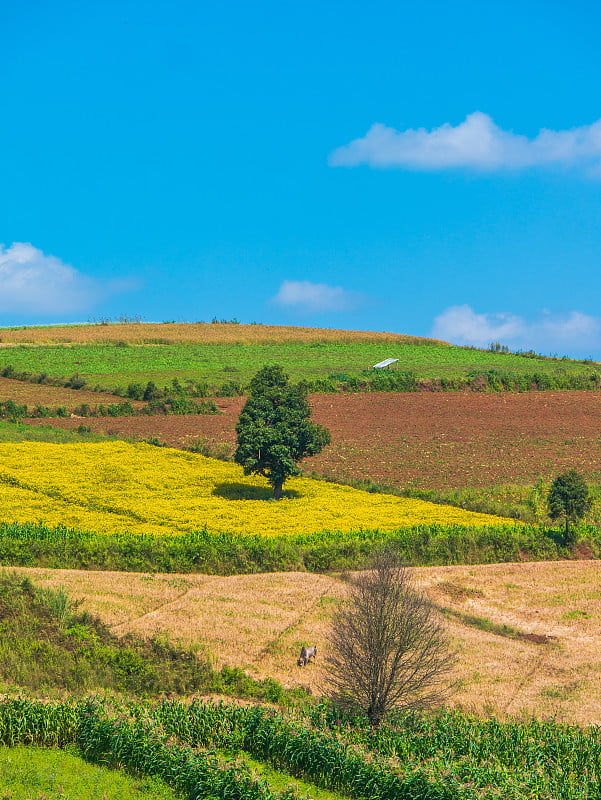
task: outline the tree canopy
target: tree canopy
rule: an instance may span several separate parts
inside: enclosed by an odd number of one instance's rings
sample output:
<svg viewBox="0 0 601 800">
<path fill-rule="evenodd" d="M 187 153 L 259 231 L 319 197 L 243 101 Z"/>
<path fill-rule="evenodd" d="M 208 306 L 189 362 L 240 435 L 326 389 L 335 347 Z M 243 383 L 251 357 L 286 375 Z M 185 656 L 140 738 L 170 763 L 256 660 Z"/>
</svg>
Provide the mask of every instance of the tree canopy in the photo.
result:
<svg viewBox="0 0 601 800">
<path fill-rule="evenodd" d="M 267 478 L 274 490 L 274 498 L 281 499 L 283 483 L 291 476 L 299 474 L 298 462 L 304 458 L 319 453 L 330 441 L 329 431 L 311 420 L 311 408 L 308 401 L 306 388 L 302 384 L 290 385 L 288 376 L 279 365 L 264 366 L 251 380 L 249 396 L 241 412 L 236 426 L 237 444 L 234 460 L 243 467 L 245 475 L 260 474 Z"/>
<path fill-rule="evenodd" d="M 572 469 L 556 477 L 549 492 L 547 499 L 549 514 L 552 519 L 565 518 L 564 544 L 570 544 L 570 522 L 576 523 L 580 519 L 591 509 L 592 501 L 588 487 L 583 478 L 576 470 Z"/>
</svg>

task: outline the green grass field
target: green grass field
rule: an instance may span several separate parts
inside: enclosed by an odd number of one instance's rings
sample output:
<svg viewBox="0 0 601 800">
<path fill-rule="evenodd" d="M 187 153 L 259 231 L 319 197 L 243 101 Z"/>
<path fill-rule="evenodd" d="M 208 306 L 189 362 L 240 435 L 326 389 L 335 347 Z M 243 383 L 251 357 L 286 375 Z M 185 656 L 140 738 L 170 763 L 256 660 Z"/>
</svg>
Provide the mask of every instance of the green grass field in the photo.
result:
<svg viewBox="0 0 601 800">
<path fill-rule="evenodd" d="M 459 347 L 427 344 L 420 345 L 368 342 L 317 342 L 274 343 L 129 345 L 124 344 L 52 345 L 21 345 L 0 349 L 0 371 L 10 364 L 19 372 L 45 373 L 49 376 L 67 378 L 77 372 L 91 386 L 98 385 L 112 389 L 133 382 L 152 380 L 159 385 L 169 384 L 173 378 L 204 381 L 214 388 L 231 381 L 246 383 L 265 364 L 281 364 L 294 381 L 324 379 L 331 375 L 361 376 L 364 371 L 385 358 L 399 358 L 398 370 L 414 372 L 419 379 L 450 379 L 493 370 L 519 376 L 536 374 L 557 378 L 583 375 L 598 371 L 598 365 L 588 365 L 581 361 L 499 353 Z"/>
<path fill-rule="evenodd" d="M 65 800 L 139 800 L 143 798 L 150 800 L 175 800 L 178 795 L 160 780 L 148 777 L 134 778 L 121 771 L 88 764 L 76 754 L 56 749 L 17 746 L 12 748 L 0 746 L 0 800 Z"/>
</svg>

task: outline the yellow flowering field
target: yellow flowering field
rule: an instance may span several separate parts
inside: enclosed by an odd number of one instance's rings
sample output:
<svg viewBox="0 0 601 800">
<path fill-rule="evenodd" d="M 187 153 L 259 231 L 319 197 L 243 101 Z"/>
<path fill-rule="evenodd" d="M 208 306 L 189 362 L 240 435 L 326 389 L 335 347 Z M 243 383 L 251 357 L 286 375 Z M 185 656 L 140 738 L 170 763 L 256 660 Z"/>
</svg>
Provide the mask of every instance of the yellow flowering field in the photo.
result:
<svg viewBox="0 0 601 800">
<path fill-rule="evenodd" d="M 0 522 L 43 522 L 51 526 L 61 524 L 100 533 L 177 533 L 206 527 L 210 531 L 224 531 L 265 535 L 309 533 L 325 530 L 393 529 L 423 523 L 459 524 L 474 526 L 512 521 L 417 500 L 367 493 L 345 486 L 302 478 L 289 479 L 284 486 L 284 498 L 278 502 L 272 501 L 272 489 L 262 477 L 246 477 L 238 465 L 172 449 L 120 442 L 73 444 L 26 442 L 0 444 Z"/>
</svg>

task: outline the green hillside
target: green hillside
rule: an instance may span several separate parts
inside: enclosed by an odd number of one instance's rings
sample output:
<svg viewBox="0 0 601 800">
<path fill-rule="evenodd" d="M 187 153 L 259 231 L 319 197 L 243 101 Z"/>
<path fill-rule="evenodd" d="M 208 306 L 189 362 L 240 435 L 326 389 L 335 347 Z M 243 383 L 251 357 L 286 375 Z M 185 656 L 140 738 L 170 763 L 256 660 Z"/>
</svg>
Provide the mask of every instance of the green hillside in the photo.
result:
<svg viewBox="0 0 601 800">
<path fill-rule="evenodd" d="M 345 384 L 357 389 L 384 371 L 371 371 L 374 364 L 386 358 L 398 358 L 398 363 L 385 374 L 410 373 L 415 382 L 441 380 L 445 388 L 461 388 L 477 379 L 493 388 L 504 388 L 493 384 L 509 382 L 508 388 L 596 388 L 601 380 L 601 364 L 525 354 L 496 352 L 437 344 L 407 344 L 400 342 L 355 341 L 351 342 L 321 341 L 253 343 L 208 343 L 133 345 L 123 341 L 115 344 L 18 345 L 0 348 L 0 372 L 12 369 L 17 373 L 27 373 L 65 380 L 77 373 L 91 387 L 126 388 L 129 383 L 146 383 L 149 379 L 162 386 L 176 378 L 180 381 L 192 380 L 205 384 L 211 393 L 228 383 L 235 388 L 244 386 L 263 365 L 277 363 L 283 366 L 294 382 L 303 379 L 316 384 L 316 390 L 328 390 Z M 319 386 L 319 382 L 329 380 L 334 386 Z"/>
</svg>

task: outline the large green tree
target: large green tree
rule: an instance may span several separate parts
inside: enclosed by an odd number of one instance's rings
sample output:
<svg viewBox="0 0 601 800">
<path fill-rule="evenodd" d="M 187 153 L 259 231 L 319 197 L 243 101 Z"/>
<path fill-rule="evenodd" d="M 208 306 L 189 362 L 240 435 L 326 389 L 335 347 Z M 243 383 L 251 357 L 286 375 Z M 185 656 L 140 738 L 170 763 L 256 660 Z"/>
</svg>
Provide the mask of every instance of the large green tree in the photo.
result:
<svg viewBox="0 0 601 800">
<path fill-rule="evenodd" d="M 570 522 L 576 523 L 580 519 L 589 511 L 592 505 L 592 499 L 588 487 L 583 478 L 577 471 L 572 469 L 556 477 L 549 492 L 547 499 L 549 514 L 552 519 L 565 518 L 564 544 L 568 545 L 573 541 L 570 529 Z"/>
<path fill-rule="evenodd" d="M 319 453 L 330 441 L 329 430 L 311 421 L 311 409 L 307 397 L 307 392 L 302 384 L 296 385 L 290 384 L 288 377 L 280 366 L 264 366 L 251 381 L 249 396 L 241 412 L 236 426 L 237 444 L 234 460 L 243 467 L 245 475 L 254 474 L 264 475 L 273 487 L 275 500 L 281 498 L 283 485 L 288 477 L 301 473 L 297 465 L 302 458 Z"/>
</svg>

